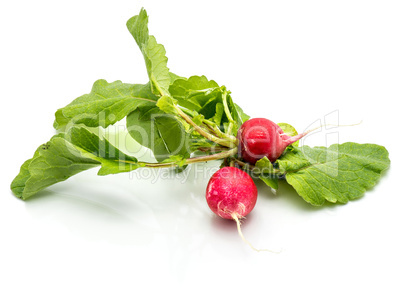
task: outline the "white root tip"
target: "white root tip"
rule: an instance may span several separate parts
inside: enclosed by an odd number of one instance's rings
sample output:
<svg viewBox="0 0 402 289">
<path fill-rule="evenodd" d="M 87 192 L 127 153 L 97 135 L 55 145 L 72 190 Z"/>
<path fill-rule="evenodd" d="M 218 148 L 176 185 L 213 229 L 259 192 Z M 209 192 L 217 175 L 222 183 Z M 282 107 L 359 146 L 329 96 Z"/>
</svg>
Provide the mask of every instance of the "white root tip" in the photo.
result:
<svg viewBox="0 0 402 289">
<path fill-rule="evenodd" d="M 288 145 L 289 145 L 299 140 L 310 133 L 323 127 L 331 126 L 338 127 L 343 127 L 360 125 L 363 122 L 361 121 L 358 123 L 345 125 L 335 124 L 327 124 L 321 125 L 312 129 L 310 129 L 306 131 L 295 136 L 290 137 L 284 140 L 285 144 Z"/>
<path fill-rule="evenodd" d="M 234 221 L 236 222 L 239 235 L 246 244 L 252 249 L 257 252 L 261 252 L 264 251 L 273 253 L 277 254 L 281 252 L 282 251 L 273 251 L 266 249 L 258 249 L 253 246 L 244 236 L 241 229 L 241 223 L 239 218 L 236 213 L 232 213 L 231 215 Z"/>
<path fill-rule="evenodd" d="M 309 133 L 319 129 L 323 127 L 331 126 L 336 127 L 343 127 L 356 126 L 361 124 L 362 123 L 362 119 L 359 123 L 349 124 L 333 124 L 327 123 L 323 125 L 321 125 L 315 128 L 309 130 L 303 133 L 305 134 L 305 135 Z"/>
</svg>

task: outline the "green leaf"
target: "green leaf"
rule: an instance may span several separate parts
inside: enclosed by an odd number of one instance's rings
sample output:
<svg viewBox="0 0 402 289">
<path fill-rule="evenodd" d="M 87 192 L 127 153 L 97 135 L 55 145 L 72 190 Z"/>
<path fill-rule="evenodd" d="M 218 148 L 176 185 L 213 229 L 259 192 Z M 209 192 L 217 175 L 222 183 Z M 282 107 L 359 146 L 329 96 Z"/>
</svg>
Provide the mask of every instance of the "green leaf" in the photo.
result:
<svg viewBox="0 0 402 289">
<path fill-rule="evenodd" d="M 141 167 L 136 158 L 125 154 L 112 145 L 109 141 L 103 138 L 83 127 L 72 127 L 65 137 L 69 142 L 82 151 L 83 155 L 101 162 L 101 167 L 97 175 L 104 175 L 113 174 L 131 171 Z"/>
<path fill-rule="evenodd" d="M 212 119 L 219 127 L 223 127 L 223 123 L 228 121 L 223 109 L 222 96 L 223 91 L 227 89 L 224 87 L 220 87 L 214 80 L 209 80 L 204 76 L 192 76 L 187 79 L 178 79 L 170 86 L 169 90 L 171 95 L 178 100 L 179 105 L 195 111 L 200 114 L 203 114 L 206 119 Z M 235 122 L 235 131 L 240 127 L 242 123 L 250 118 L 238 105 L 234 103 L 228 94 L 227 99 L 230 112 Z"/>
<path fill-rule="evenodd" d="M 61 135 L 57 135 L 48 142 L 40 146 L 35 153 L 32 159 L 25 162 L 22 166 L 20 172 L 11 184 L 11 189 L 16 196 L 20 198 L 25 199 L 35 194 L 39 191 L 55 183 L 63 181 L 76 174 L 83 171 L 100 165 L 100 163 L 92 158 L 85 157 L 82 153 L 69 143 Z"/>
<path fill-rule="evenodd" d="M 148 26 L 148 17 L 147 12 L 143 9 L 141 9 L 140 13 L 127 21 L 127 27 L 134 38 L 142 53 L 144 58 L 149 79 L 151 83 L 152 92 L 157 95 L 169 95 L 169 87 L 171 78 L 176 75 L 170 74 L 167 65 L 167 60 L 165 48 L 160 44 L 157 43 L 155 37 L 149 35 Z"/>
<path fill-rule="evenodd" d="M 177 105 L 177 100 L 176 100 L 170 96 L 163 96 L 161 97 L 160 97 L 156 105 L 160 108 L 159 109 L 166 113 L 175 114 L 177 114 L 176 103 Z"/>
<path fill-rule="evenodd" d="M 55 114 L 56 118 L 54 123 L 54 127 L 61 130 L 65 129 L 67 125 L 84 124 L 89 127 L 94 127 L 99 126 L 106 127 L 124 118 L 125 116 L 138 107 L 146 106 L 155 104 L 158 98 L 152 94 L 149 84 L 142 85 L 138 84 L 128 84 L 117 81 L 110 83 L 102 79 L 95 82 L 90 93 L 77 98 L 67 106 L 58 110 Z"/>
<path fill-rule="evenodd" d="M 170 84 L 171 86 L 174 82 L 175 81 L 178 79 L 184 79 L 184 80 L 188 78 L 183 77 L 171 72 L 169 72 L 170 80 Z M 169 88 L 170 90 L 170 87 Z"/>
<path fill-rule="evenodd" d="M 11 189 L 15 195 L 19 198 L 24 198 L 23 194 L 24 196 L 25 185 L 27 181 L 31 176 L 30 172 L 29 171 L 29 166 L 33 159 L 37 157 L 40 150 L 38 149 L 35 153 L 33 158 L 29 159 L 22 164 L 24 165 L 21 166 L 19 174 L 17 175 L 11 184 Z"/>
<path fill-rule="evenodd" d="M 267 157 L 264 157 L 260 159 L 255 163 L 255 166 L 253 170 L 253 173 L 261 174 L 264 173 L 268 173 L 272 174 L 274 171 L 274 167 Z"/>
<path fill-rule="evenodd" d="M 237 131 L 243 123 L 249 119 L 250 119 L 250 116 L 245 113 L 244 112 L 238 105 L 234 103 L 230 95 L 227 96 L 228 101 L 228 105 L 232 115 L 233 119 L 235 122 L 236 128 L 235 126 L 235 131 Z"/>
<path fill-rule="evenodd" d="M 108 141 L 89 131 L 83 127 L 73 127 L 65 134 L 59 134 L 55 136 L 48 142 L 39 147 L 32 158 L 28 160 L 22 165 L 19 173 L 13 181 L 11 185 L 11 189 L 16 196 L 20 198 L 25 199 L 35 194 L 41 190 L 53 184 L 63 181 L 76 174 L 85 170 L 96 167 L 100 165 L 99 175 L 104 175 L 125 172 L 133 170 L 141 166 L 134 157 L 126 155 L 113 146 Z"/>
<path fill-rule="evenodd" d="M 273 177 L 264 175 L 260 175 L 259 178 L 268 186 L 275 190 L 279 189 L 278 188 L 278 179 L 277 177 Z"/>
<path fill-rule="evenodd" d="M 212 80 L 208 80 L 205 76 L 192 76 L 187 79 L 178 79 L 169 87 L 169 91 L 172 96 L 176 96 L 182 98 L 193 98 L 199 96 L 203 97 L 201 99 L 197 99 L 197 102 L 201 102 L 200 103 L 208 101 L 209 97 L 205 97 L 217 88 L 219 88 L 219 86 L 216 82 Z"/>
<path fill-rule="evenodd" d="M 256 162 L 255 166 L 253 170 L 253 174 L 257 174 L 260 179 L 267 185 L 274 189 L 278 189 L 278 177 L 274 172 L 275 170 L 273 165 L 266 156 Z"/>
<path fill-rule="evenodd" d="M 168 158 L 173 155 L 179 155 L 187 158 L 190 154 L 189 141 L 189 135 L 185 127 L 177 117 L 173 115 L 164 113 L 156 106 L 151 107 L 145 107 L 135 110 L 127 116 L 127 128 L 131 136 L 139 143 L 147 148 L 151 149 L 157 161 L 160 162 Z"/>
<path fill-rule="evenodd" d="M 215 114 L 212 119 L 212 120 L 216 125 L 220 126 L 224 112 L 224 107 L 222 103 L 217 103 L 216 105 L 216 109 Z"/>
<path fill-rule="evenodd" d="M 305 146 L 288 151 L 278 161 L 281 172 L 286 175 L 286 181 L 293 186 L 299 195 L 306 201 L 314 205 L 319 206 L 324 204 L 326 200 L 333 203 L 346 203 L 350 200 L 361 197 L 365 191 L 373 187 L 378 181 L 385 170 L 389 167 L 390 163 L 387 150 L 382 146 L 371 144 L 360 144 L 348 142 L 343 144 L 333 144 L 329 148 L 323 147 L 316 147 L 312 148 Z"/>
<path fill-rule="evenodd" d="M 204 115 L 208 119 L 214 116 L 217 103 L 222 102 L 222 98 L 221 97 L 222 93 L 221 89 L 217 83 L 213 80 L 209 80 L 204 76 L 192 76 L 187 79 L 178 79 L 170 86 L 169 90 L 171 95 L 178 100 L 179 105 Z"/>
<path fill-rule="evenodd" d="M 278 123 L 277 125 L 282 129 L 284 133 L 290 136 L 294 136 L 298 135 L 298 133 L 294 127 L 289 124 L 285 123 Z M 299 141 L 297 141 L 293 143 L 289 146 L 295 147 L 298 147 Z"/>
</svg>

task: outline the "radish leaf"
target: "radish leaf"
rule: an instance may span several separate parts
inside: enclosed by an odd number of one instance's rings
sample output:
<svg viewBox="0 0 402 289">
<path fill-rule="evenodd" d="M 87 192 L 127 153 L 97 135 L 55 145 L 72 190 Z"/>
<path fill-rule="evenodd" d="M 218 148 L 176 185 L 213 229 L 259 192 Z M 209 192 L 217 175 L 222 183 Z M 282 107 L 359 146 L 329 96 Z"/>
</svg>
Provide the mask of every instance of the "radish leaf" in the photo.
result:
<svg viewBox="0 0 402 289">
<path fill-rule="evenodd" d="M 177 114 L 176 106 L 177 102 L 178 101 L 169 96 L 163 96 L 161 97 L 160 97 L 156 104 L 163 112 L 173 114 L 173 115 Z"/>
<path fill-rule="evenodd" d="M 131 171 L 141 166 L 135 157 L 127 155 L 112 145 L 107 139 L 103 138 L 83 127 L 72 127 L 65 136 L 66 141 L 70 142 L 77 149 L 81 151 L 84 156 L 91 158 L 100 162 L 102 166 L 98 172 L 98 175 L 105 175 Z"/>
<path fill-rule="evenodd" d="M 16 196 L 20 198 L 25 199 L 35 194 L 39 191 L 53 184 L 63 181 L 76 174 L 83 171 L 98 166 L 102 166 L 97 174 L 102 175 L 112 174 L 131 171 L 141 166 L 134 157 L 125 154 L 112 145 L 105 139 L 89 131 L 83 127 L 73 127 L 65 134 L 60 134 L 56 135 L 48 142 L 40 146 L 36 151 L 33 157 L 25 162 L 21 167 L 20 172 L 11 184 L 11 189 Z"/>
<path fill-rule="evenodd" d="M 216 82 L 212 80 L 208 80 L 205 76 L 192 76 L 187 79 L 178 79 L 170 86 L 169 90 L 171 94 L 174 98 L 178 100 L 179 105 L 195 111 L 199 113 L 204 115 L 207 119 L 212 117 L 215 115 L 216 103 L 222 102 L 221 97 L 222 92 L 220 87 Z"/>
<path fill-rule="evenodd" d="M 157 95 L 169 95 L 169 87 L 171 79 L 167 65 L 167 58 L 165 55 L 166 51 L 163 45 L 157 43 L 155 37 L 149 35 L 148 26 L 148 17 L 147 12 L 143 9 L 141 9 L 140 13 L 127 21 L 127 28 L 134 38 L 142 53 L 145 61 L 149 79 L 151 84 L 152 92 Z"/>
<path fill-rule="evenodd" d="M 160 162 L 168 158 L 172 155 L 179 155 L 184 157 L 188 157 L 190 153 L 188 150 L 189 135 L 187 134 L 186 129 L 182 123 L 176 116 L 164 113 L 157 106 L 141 107 L 134 111 L 127 116 L 127 129 L 131 136 L 141 145 L 151 149 L 157 161 Z"/>
<path fill-rule="evenodd" d="M 235 130 L 237 131 L 240 126 L 246 121 L 250 118 L 250 116 L 243 112 L 243 110 L 235 103 L 233 101 L 230 95 L 228 95 L 228 97 L 229 107 L 233 118 L 236 124 L 236 126 Z"/>
<path fill-rule="evenodd" d="M 64 139 L 62 135 L 56 135 L 48 142 L 40 146 L 35 153 L 32 159 L 28 160 L 22 166 L 20 172 L 11 184 L 11 189 L 16 196 L 20 198 L 25 199 L 35 194 L 39 191 L 55 183 L 63 181 L 76 174 L 83 171 L 100 165 L 100 163 L 92 158 L 85 157 L 82 153 Z"/>
<path fill-rule="evenodd" d="M 275 170 L 272 163 L 271 163 L 267 157 L 264 157 L 256 162 L 255 166 L 253 170 L 253 174 L 257 174 L 258 176 L 265 184 L 274 189 L 278 189 L 278 177 L 274 172 Z"/>
<path fill-rule="evenodd" d="M 333 203 L 346 203 L 350 200 L 361 197 L 365 191 L 373 187 L 378 181 L 384 171 L 389 167 L 390 163 L 388 152 L 383 146 L 372 144 L 360 144 L 349 142 L 341 144 L 334 144 L 329 147 L 312 147 L 305 146 L 288 151 L 281 158 L 277 160 L 281 171 L 285 176 L 288 183 L 293 186 L 299 195 L 306 201 L 314 205 L 319 206 L 324 204 L 326 200 Z"/>
<path fill-rule="evenodd" d="M 140 84 L 128 84 L 117 81 L 110 83 L 102 79 L 95 82 L 90 93 L 77 98 L 68 105 L 58 110 L 55 115 L 56 117 L 54 124 L 54 128 L 62 130 L 69 124 L 85 124 L 86 126 L 93 127 L 99 126 L 106 127 L 124 118 L 129 113 L 138 107 L 150 105 L 154 105 L 158 98 L 152 94 L 149 84 L 142 85 Z"/>
</svg>

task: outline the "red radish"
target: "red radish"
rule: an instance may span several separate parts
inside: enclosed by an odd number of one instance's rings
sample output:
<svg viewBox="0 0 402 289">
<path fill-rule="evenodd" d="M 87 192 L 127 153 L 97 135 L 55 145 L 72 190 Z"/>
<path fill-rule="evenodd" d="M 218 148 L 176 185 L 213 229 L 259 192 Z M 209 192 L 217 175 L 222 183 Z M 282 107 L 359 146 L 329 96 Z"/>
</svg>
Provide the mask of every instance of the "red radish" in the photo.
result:
<svg viewBox="0 0 402 289">
<path fill-rule="evenodd" d="M 265 156 L 272 162 L 275 162 L 283 153 L 287 146 L 295 142 L 307 134 L 307 132 L 292 137 L 284 133 L 282 129 L 275 123 L 265 118 L 253 118 L 243 123 L 238 132 L 239 148 L 239 155 L 247 162 L 253 164 L 257 161 Z"/>
<path fill-rule="evenodd" d="M 257 199 L 257 188 L 252 179 L 247 173 L 240 169 L 235 167 L 224 167 L 213 174 L 207 186 L 206 195 L 206 199 L 209 206 L 212 211 L 219 216 L 226 219 L 234 219 L 236 218 L 240 219 L 246 216 L 255 206 Z"/>
<path fill-rule="evenodd" d="M 240 220 L 250 213 L 257 201 L 257 188 L 252 179 L 247 173 L 235 167 L 224 167 L 213 174 L 207 186 L 206 193 L 206 199 L 209 206 L 212 211 L 219 216 L 225 219 L 232 219 L 236 221 L 238 232 L 243 241 L 249 245 L 253 250 L 260 251 L 264 251 L 254 248 L 250 242 L 246 240 L 242 233 L 241 228 Z"/>
</svg>

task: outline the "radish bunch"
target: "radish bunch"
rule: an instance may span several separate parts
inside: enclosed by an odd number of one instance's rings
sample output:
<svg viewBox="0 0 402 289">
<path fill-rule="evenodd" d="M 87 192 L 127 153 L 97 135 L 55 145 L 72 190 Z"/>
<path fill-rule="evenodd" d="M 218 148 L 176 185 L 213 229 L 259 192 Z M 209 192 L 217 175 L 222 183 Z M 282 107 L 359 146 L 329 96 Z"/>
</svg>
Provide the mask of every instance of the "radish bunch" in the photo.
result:
<svg viewBox="0 0 402 289">
<path fill-rule="evenodd" d="M 311 131 L 297 134 L 292 126 L 285 124 L 281 126 L 265 118 L 250 118 L 233 100 L 227 88 L 204 76 L 195 75 L 188 77 L 181 76 L 170 71 L 167 65 L 166 49 L 149 33 L 147 12 L 142 8 L 140 13 L 127 20 L 127 27 L 143 55 L 149 80 L 147 83 L 126 83 L 118 80 L 111 82 L 101 79 L 95 81 L 90 92 L 78 97 L 70 103 L 56 111 L 54 123 L 55 135 L 36 149 L 32 157 L 23 163 L 18 174 L 11 183 L 10 188 L 16 197 L 26 200 L 46 188 L 86 170 L 98 167 L 100 176 L 122 173 L 144 168 L 174 168 L 179 173 L 192 164 L 223 159 L 223 168 L 214 174 L 208 184 L 206 194 L 207 203 L 213 212 L 222 218 L 235 220 L 240 236 L 251 246 L 244 238 L 240 229 L 240 222 L 256 205 L 257 189 L 252 178 L 246 172 L 250 170 L 272 188 L 277 189 L 279 177 L 285 179 L 306 202 L 319 207 L 326 202 L 344 203 L 362 196 L 365 191 L 373 187 L 390 164 L 388 152 L 383 146 L 372 144 L 360 144 L 354 143 L 334 144 L 328 147 L 297 147 L 293 145 L 291 150 L 285 149 Z M 125 119 L 128 135 L 142 146 L 151 150 L 155 158 L 153 163 L 125 153 L 118 140 L 116 146 L 105 137 L 104 129 Z"/>
<path fill-rule="evenodd" d="M 240 229 L 240 220 L 252 211 L 257 201 L 257 188 L 252 178 L 244 171 L 235 167 L 223 167 L 214 174 L 209 181 L 206 191 L 206 199 L 209 206 L 212 211 L 219 216 L 225 219 L 232 219 L 236 221 L 240 235 L 246 243 L 256 250 L 244 237 Z M 301 134 L 292 137 L 284 133 L 282 129 L 275 123 L 265 118 L 253 118 L 243 123 L 238 132 L 237 136 L 239 143 L 239 153 L 241 158 L 249 164 L 254 164 L 261 158 L 266 157 L 272 162 L 279 158 L 288 146 L 303 137 L 306 134 Z"/>
</svg>

